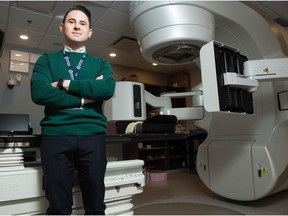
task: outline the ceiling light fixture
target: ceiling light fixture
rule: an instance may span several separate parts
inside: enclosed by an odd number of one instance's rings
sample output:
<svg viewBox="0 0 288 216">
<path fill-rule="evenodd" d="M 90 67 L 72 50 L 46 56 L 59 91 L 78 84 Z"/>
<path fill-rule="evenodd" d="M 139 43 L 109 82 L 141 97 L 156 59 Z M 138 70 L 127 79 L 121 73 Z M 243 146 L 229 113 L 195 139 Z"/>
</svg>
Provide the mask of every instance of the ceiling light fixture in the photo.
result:
<svg viewBox="0 0 288 216">
<path fill-rule="evenodd" d="M 20 38 L 23 40 L 27 40 L 29 37 L 26 35 L 20 35 Z"/>
<path fill-rule="evenodd" d="M 116 57 L 116 53 L 110 53 L 110 55 L 109 53 L 110 57 Z"/>
<path fill-rule="evenodd" d="M 152 63 L 153 66 L 157 66 L 159 64 L 155 63 Z"/>
</svg>

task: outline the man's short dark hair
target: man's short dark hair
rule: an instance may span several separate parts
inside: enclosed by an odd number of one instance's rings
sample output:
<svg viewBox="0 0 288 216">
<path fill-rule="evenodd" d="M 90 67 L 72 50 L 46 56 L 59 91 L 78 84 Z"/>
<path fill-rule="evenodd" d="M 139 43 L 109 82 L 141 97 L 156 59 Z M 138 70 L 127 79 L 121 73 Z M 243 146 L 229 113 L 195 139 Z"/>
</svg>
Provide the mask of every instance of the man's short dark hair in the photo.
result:
<svg viewBox="0 0 288 216">
<path fill-rule="evenodd" d="M 63 18 L 63 23 L 65 23 L 65 20 L 69 12 L 70 13 L 71 11 L 78 10 L 82 12 L 87 16 L 89 23 L 89 28 L 91 28 L 91 12 L 85 7 L 81 5 L 75 5 L 69 9 L 66 13 Z"/>
</svg>

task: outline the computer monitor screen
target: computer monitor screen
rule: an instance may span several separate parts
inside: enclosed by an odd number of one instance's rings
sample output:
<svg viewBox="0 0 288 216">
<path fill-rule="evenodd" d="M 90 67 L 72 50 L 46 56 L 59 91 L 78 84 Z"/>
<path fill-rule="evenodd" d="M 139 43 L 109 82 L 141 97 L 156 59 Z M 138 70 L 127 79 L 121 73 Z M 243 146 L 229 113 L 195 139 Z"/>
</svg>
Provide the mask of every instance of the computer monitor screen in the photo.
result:
<svg viewBox="0 0 288 216">
<path fill-rule="evenodd" d="M 21 134 L 29 132 L 29 115 L 27 114 L 0 114 L 0 134 Z"/>
</svg>

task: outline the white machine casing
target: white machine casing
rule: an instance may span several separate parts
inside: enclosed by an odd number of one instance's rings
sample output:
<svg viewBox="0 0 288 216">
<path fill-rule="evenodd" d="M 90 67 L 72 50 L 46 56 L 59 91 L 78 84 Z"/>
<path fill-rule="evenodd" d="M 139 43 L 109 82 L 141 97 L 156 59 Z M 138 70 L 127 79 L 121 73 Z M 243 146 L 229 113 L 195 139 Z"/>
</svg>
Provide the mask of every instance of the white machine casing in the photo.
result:
<svg viewBox="0 0 288 216">
<path fill-rule="evenodd" d="M 48 204 L 44 194 L 43 183 L 43 175 L 41 167 L 27 167 L 23 170 L 6 172 L 0 172 L 0 176 L 1 180 L 0 185 L 0 211 L 2 215 L 15 215 L 22 214 L 27 215 L 36 214 L 41 215 L 45 214 Z M 132 196 L 143 192 L 143 188 L 145 184 L 145 177 L 142 168 L 145 163 L 141 160 L 128 160 L 124 161 L 116 161 L 108 162 L 105 177 L 105 201 L 106 207 L 105 214 L 110 215 L 133 215 L 133 211 Z M 81 193 L 77 179 L 77 175 L 75 175 L 73 194 L 74 203 L 73 206 L 73 214 L 79 215 L 84 213 L 82 202 Z"/>
<path fill-rule="evenodd" d="M 172 3 L 170 1 L 130 1 L 130 24 L 135 34 L 140 45 L 143 56 L 147 61 L 154 62 L 165 65 L 190 63 L 198 56 L 199 48 L 204 44 L 210 41 L 214 38 L 215 30 L 215 23 L 213 15 L 208 11 L 190 4 L 185 4 L 176 2 Z"/>
<path fill-rule="evenodd" d="M 112 98 L 105 102 L 103 107 L 104 113 L 108 120 L 109 121 L 124 121 L 132 119 L 138 121 L 146 119 L 146 106 L 144 101 L 144 85 L 143 83 L 123 81 L 124 82 L 116 82 L 115 92 Z"/>
<path fill-rule="evenodd" d="M 204 128 L 209 132 L 207 138 L 200 146 L 198 150 L 197 161 L 197 172 L 204 183 L 214 192 L 228 198 L 238 200 L 254 200 L 275 193 L 288 187 L 288 159 L 286 155 L 288 148 L 286 141 L 288 138 L 286 131 L 288 122 L 287 109 L 287 104 L 288 100 L 285 93 L 287 90 L 287 84 L 285 81 L 263 82 L 259 82 L 259 86 L 253 94 L 254 114 L 249 114 L 228 112 L 224 112 L 219 109 L 219 96 L 217 81 L 211 83 L 211 79 L 216 79 L 216 70 L 213 46 L 214 42 L 212 42 L 202 47 L 200 52 L 203 95 L 204 99 L 205 117 L 202 121 L 194 121 L 197 126 Z M 253 76 L 256 77 L 252 72 L 256 68 L 270 67 L 270 62 L 272 69 L 277 61 L 279 66 L 284 72 L 288 59 L 282 58 L 271 61 L 253 61 L 253 67 L 249 68 L 250 66 L 249 61 L 245 62 L 244 71 L 249 71 L 251 77 L 246 76 L 248 87 Z M 285 94 L 281 97 L 277 97 L 277 92 Z M 267 80 L 271 80 L 271 76 L 267 76 Z M 278 105 L 282 105 L 283 109 L 279 109 Z M 260 81 L 264 78 L 261 76 Z"/>
<path fill-rule="evenodd" d="M 208 134 L 206 139 L 199 147 L 197 157 L 197 171 L 204 184 L 212 191 L 224 197 L 235 200 L 256 200 L 288 188 L 288 147 L 287 143 L 288 137 L 288 106 L 287 57 L 284 53 L 288 53 L 287 44 L 283 44 L 283 40 L 279 40 L 281 32 L 258 13 L 240 1 L 165 1 L 161 2 L 135 1 L 131 3 L 130 14 L 130 22 L 136 34 L 144 58 L 151 62 L 155 61 L 154 55 L 157 50 L 169 49 L 172 45 L 186 44 L 204 47 L 200 55 L 202 83 L 196 87 L 197 91 L 203 91 L 203 101 L 204 112 L 203 119 L 194 121 L 195 125 L 206 130 Z M 233 47 L 249 59 L 244 64 L 243 74 L 228 70 L 223 74 L 222 83 L 229 88 L 233 88 L 236 94 L 240 90 L 252 99 L 252 108 L 247 111 L 223 111 L 219 104 L 220 96 L 215 74 L 217 70 L 215 66 L 214 54 L 211 45 L 203 45 L 213 40 L 216 40 L 228 46 Z M 179 30 L 174 32 L 173 29 L 181 26 L 176 17 L 169 13 L 174 6 L 182 9 L 176 14 L 187 11 L 195 11 L 199 10 L 199 14 L 206 10 L 215 24 L 210 33 L 206 27 L 206 37 L 204 31 L 194 29 L 188 41 L 174 34 L 185 32 Z M 205 39 L 199 43 L 196 39 L 198 34 Z M 175 61 L 167 61 L 166 64 L 175 64 Z M 160 13 L 165 19 L 158 19 Z M 186 49 L 180 49 L 184 54 Z M 184 30 L 186 25 L 181 25 Z M 189 57 L 185 60 L 189 61 Z"/>
<path fill-rule="evenodd" d="M 251 79 L 276 81 L 277 80 L 288 80 L 287 74 L 288 72 L 288 62 L 287 58 L 277 58 L 273 59 L 266 59 L 254 60 L 248 61 L 244 63 L 244 72 L 245 76 L 249 76 Z"/>
</svg>

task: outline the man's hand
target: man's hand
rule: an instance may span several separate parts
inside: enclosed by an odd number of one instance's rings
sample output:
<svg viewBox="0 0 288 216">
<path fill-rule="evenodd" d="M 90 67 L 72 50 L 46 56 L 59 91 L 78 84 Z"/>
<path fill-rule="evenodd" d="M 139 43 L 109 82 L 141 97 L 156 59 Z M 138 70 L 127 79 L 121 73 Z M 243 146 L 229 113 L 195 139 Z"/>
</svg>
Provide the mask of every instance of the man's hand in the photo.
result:
<svg viewBox="0 0 288 216">
<path fill-rule="evenodd" d="M 84 100 L 82 105 L 91 104 L 89 103 L 94 103 L 95 101 L 90 99 L 84 98 L 82 99 Z M 65 90 L 68 90 L 69 84 L 70 82 L 68 80 L 64 80 L 63 82 L 63 86 Z M 58 81 L 55 82 L 51 83 L 51 87 L 52 86 L 56 88 L 59 88 L 57 87 Z M 95 79 L 101 79 L 104 77 L 102 76 L 98 77 Z"/>
<path fill-rule="evenodd" d="M 93 103 L 96 101 L 90 99 L 84 98 L 83 97 L 84 103 L 83 101 L 83 105 Z M 102 80 L 103 79 L 103 75 L 96 77 L 96 80 Z"/>
<path fill-rule="evenodd" d="M 57 88 L 57 85 L 58 81 L 51 83 L 52 86 Z"/>
<path fill-rule="evenodd" d="M 64 80 L 63 82 L 63 86 L 66 91 L 68 91 L 69 86 L 70 82 L 70 80 Z M 52 86 L 58 88 L 57 83 L 58 85 L 58 81 L 51 83 Z"/>
</svg>

